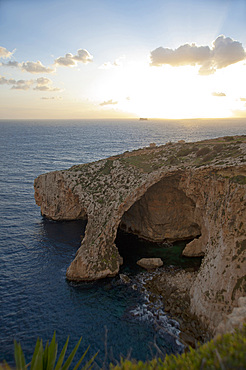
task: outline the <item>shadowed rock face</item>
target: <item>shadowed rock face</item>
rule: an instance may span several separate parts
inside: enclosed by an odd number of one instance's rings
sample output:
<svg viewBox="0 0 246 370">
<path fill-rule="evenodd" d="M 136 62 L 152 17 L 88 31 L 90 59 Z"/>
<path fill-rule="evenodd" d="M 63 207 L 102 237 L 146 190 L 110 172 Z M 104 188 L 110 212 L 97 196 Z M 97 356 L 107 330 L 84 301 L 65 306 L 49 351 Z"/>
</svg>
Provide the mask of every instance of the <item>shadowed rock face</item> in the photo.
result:
<svg viewBox="0 0 246 370">
<path fill-rule="evenodd" d="M 63 220 L 74 220 L 81 219 L 86 220 L 87 216 L 86 212 L 83 206 L 79 201 L 78 195 L 74 194 L 70 188 L 66 184 L 63 177 L 59 171 L 55 171 L 47 175 L 40 176 L 34 183 L 35 193 L 35 200 L 37 205 L 41 207 L 41 214 L 46 217 L 56 221 Z M 46 192 L 45 197 L 45 202 L 43 195 L 43 188 Z"/>
<path fill-rule="evenodd" d="M 77 253 L 67 272 L 67 278 L 71 280 L 94 280 L 116 275 L 122 261 L 115 243 L 118 225 L 149 240 L 161 241 L 165 239 L 174 240 L 197 237 L 187 245 L 183 253 L 187 256 L 204 255 L 200 270 L 191 286 L 190 292 L 191 310 L 198 316 L 212 329 L 216 327 L 223 316 L 231 312 L 239 297 L 245 295 L 246 287 L 246 163 L 246 136 L 232 138 L 222 138 L 196 143 L 184 143 L 170 144 L 159 147 L 135 151 L 89 164 L 74 166 L 67 170 L 40 175 L 34 182 L 36 203 L 41 207 L 41 213 L 47 217 L 56 220 L 88 218 L 85 236 Z"/>
<path fill-rule="evenodd" d="M 163 179 L 148 189 L 141 199 L 135 203 L 133 205 L 123 216 L 119 227 L 127 232 L 136 234 L 140 237 L 154 242 L 173 241 L 189 239 L 193 239 L 201 234 L 201 229 L 197 222 L 196 205 L 194 201 L 185 195 L 185 193 L 181 190 L 177 189 L 178 183 L 178 179 L 172 177 Z"/>
</svg>

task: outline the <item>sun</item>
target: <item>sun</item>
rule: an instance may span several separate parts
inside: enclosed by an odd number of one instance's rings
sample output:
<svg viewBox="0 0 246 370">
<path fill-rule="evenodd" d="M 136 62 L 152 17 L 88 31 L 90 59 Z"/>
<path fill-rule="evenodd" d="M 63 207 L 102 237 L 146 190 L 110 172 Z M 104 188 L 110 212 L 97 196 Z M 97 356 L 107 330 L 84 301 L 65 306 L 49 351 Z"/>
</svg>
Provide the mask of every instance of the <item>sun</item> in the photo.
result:
<svg viewBox="0 0 246 370">
<path fill-rule="evenodd" d="M 147 61 L 133 61 L 131 62 L 126 62 L 123 66 L 102 72 L 100 77 L 94 85 L 92 93 L 94 101 L 101 102 L 108 101 L 109 104 L 100 109 L 108 110 L 109 116 L 111 111 L 117 111 L 140 117 L 157 118 L 177 119 L 198 118 L 220 118 L 231 117 L 233 108 L 235 110 L 236 90 L 233 95 L 227 92 L 233 91 L 233 75 L 235 76 L 236 67 L 232 67 L 225 71 L 217 71 L 215 75 L 201 76 L 198 72 L 199 68 L 195 66 L 189 66 L 173 67 L 169 66 L 155 67 L 150 66 Z M 222 96 L 214 96 L 214 92 L 220 92 L 222 88 L 227 93 Z M 110 105 L 110 101 L 114 102 L 114 105 Z"/>
</svg>

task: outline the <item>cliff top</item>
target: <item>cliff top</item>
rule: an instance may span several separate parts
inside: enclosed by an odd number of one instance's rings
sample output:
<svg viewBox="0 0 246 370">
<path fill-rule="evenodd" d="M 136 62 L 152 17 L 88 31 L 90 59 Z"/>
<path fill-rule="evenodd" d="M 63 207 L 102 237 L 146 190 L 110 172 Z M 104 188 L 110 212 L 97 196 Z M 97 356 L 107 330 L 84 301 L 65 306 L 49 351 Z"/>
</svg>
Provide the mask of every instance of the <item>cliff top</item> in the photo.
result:
<svg viewBox="0 0 246 370">
<path fill-rule="evenodd" d="M 142 172 L 151 172 L 165 166 L 165 168 L 170 168 L 174 166 L 178 168 L 189 167 L 198 167 L 210 165 L 230 165 L 241 164 L 246 161 L 246 150 L 245 146 L 246 142 L 246 135 L 242 135 L 240 136 L 228 136 L 220 138 L 210 139 L 197 142 L 191 142 L 187 143 L 181 140 L 177 143 L 169 142 L 164 145 L 156 146 L 152 144 L 148 147 L 137 149 L 130 152 L 128 151 L 118 155 L 107 158 L 110 161 L 119 160 L 126 166 L 133 166 L 137 168 Z M 71 167 L 70 170 L 76 171 L 91 165 L 104 161 L 105 159 L 100 161 L 78 165 Z M 104 174 L 108 174 L 110 167 L 109 162 L 102 172 Z"/>
<path fill-rule="evenodd" d="M 93 193 L 94 198 L 102 197 L 102 189 L 117 188 L 117 184 L 125 188 L 140 185 L 142 179 L 147 178 L 151 173 L 156 174 L 169 171 L 211 167 L 221 168 L 246 164 L 246 135 L 240 136 L 228 136 L 220 138 L 205 140 L 198 142 L 183 142 L 182 140 L 177 143 L 168 142 L 164 145 L 158 146 L 152 144 L 148 147 L 135 150 L 90 163 L 76 165 L 67 170 L 61 171 L 62 174 L 70 180 L 70 188 L 76 191 L 78 186 L 83 188 L 88 193 Z M 232 174 L 232 180 L 246 185 L 246 175 Z"/>
</svg>

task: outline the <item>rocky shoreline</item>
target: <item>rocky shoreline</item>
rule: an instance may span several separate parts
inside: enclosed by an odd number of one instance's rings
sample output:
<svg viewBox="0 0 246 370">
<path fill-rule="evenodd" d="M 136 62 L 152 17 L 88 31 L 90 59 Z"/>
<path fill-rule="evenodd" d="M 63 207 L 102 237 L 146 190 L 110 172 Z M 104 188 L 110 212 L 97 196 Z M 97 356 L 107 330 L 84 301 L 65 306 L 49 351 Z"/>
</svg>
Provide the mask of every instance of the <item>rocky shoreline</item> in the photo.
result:
<svg viewBox="0 0 246 370">
<path fill-rule="evenodd" d="M 191 312 L 190 307 L 190 299 L 189 290 L 198 272 L 191 269 L 184 270 L 177 267 L 167 266 L 157 270 L 149 279 L 143 282 L 143 288 L 149 292 L 149 300 L 154 303 L 161 301 L 164 308 L 164 312 L 168 314 L 172 318 L 179 322 L 180 328 L 179 340 L 186 346 L 196 347 L 198 343 L 203 343 L 211 339 L 212 335 L 198 317 Z"/>
</svg>

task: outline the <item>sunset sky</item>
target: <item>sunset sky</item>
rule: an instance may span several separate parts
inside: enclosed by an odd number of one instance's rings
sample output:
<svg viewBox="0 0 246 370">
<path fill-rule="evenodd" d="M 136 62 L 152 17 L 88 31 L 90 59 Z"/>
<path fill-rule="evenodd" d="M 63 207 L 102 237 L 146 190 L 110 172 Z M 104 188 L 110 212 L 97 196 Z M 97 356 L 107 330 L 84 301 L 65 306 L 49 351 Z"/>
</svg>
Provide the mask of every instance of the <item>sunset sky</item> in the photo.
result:
<svg viewBox="0 0 246 370">
<path fill-rule="evenodd" d="M 246 0 L 64 0 L 0 0 L 0 118 L 121 118 L 140 117 L 177 119 L 192 118 L 246 117 Z"/>
</svg>

